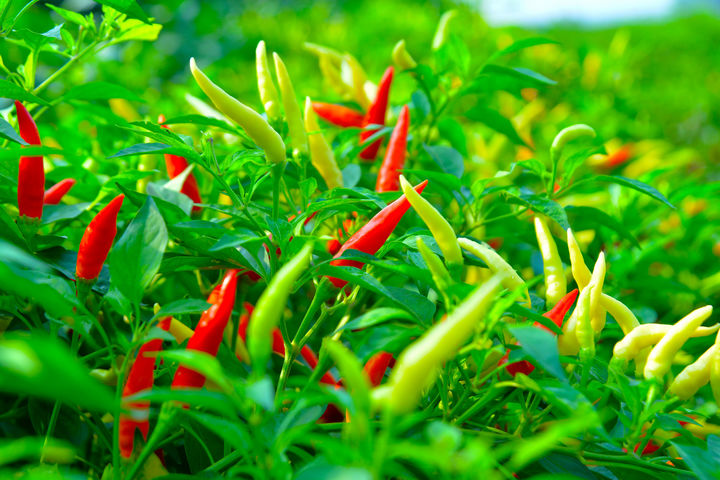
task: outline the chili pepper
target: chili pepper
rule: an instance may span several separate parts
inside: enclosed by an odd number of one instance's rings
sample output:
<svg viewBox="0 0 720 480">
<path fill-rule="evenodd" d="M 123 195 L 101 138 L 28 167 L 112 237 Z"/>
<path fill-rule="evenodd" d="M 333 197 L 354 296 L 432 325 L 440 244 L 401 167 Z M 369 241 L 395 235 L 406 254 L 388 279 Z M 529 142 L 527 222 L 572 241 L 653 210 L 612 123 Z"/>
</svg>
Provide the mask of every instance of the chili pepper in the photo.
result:
<svg viewBox="0 0 720 480">
<path fill-rule="evenodd" d="M 363 123 L 363 130 L 360 134 L 360 143 L 364 144 L 366 140 L 378 131 L 378 129 L 366 129 L 370 125 L 384 125 L 390 90 L 394 71 L 393 67 L 388 67 L 380 81 L 377 94 L 375 99 L 369 107 Z M 361 159 L 371 161 L 375 159 L 379 149 L 382 144 L 382 139 L 378 139 L 362 150 L 359 155 Z"/>
<path fill-rule="evenodd" d="M 595 333 L 600 333 L 604 327 L 606 319 L 606 315 L 605 311 L 600 304 L 600 300 L 602 295 L 602 289 L 606 272 L 606 266 L 604 253 L 600 252 L 594 268 L 589 286 L 593 285 L 593 290 L 590 295 L 589 306 L 590 309 L 589 314 L 592 327 Z"/>
<path fill-rule="evenodd" d="M 416 242 L 417 248 L 431 273 L 431 275 L 439 292 L 444 294 L 453 284 L 452 278 L 440 259 L 424 242 L 421 237 L 418 236 Z"/>
<path fill-rule="evenodd" d="M 582 124 L 576 124 L 563 129 L 557 134 L 552 143 L 550 151 L 552 159 L 554 163 L 560 156 L 565 145 L 569 142 L 582 137 L 589 137 L 593 138 L 597 135 L 592 127 Z"/>
<path fill-rule="evenodd" d="M 443 363 L 453 358 L 471 335 L 479 322 L 483 320 L 485 315 L 496 299 L 501 287 L 499 277 L 495 276 L 478 287 L 443 321 L 435 324 L 401 353 L 391 374 L 386 386 L 376 388 L 373 392 L 373 399 L 378 403 L 385 406 L 395 413 L 402 413 L 411 411 L 419 402 L 423 391 L 432 380 Z"/>
<path fill-rule="evenodd" d="M 577 306 L 563 326 L 563 333 L 558 338 L 558 350 L 559 354 L 569 356 L 576 355 L 579 351 L 580 347 L 577 336 Z"/>
<path fill-rule="evenodd" d="M 396 125 L 391 135 L 383 162 L 378 173 L 376 185 L 376 191 L 380 192 L 395 191 L 399 189 L 399 178 L 400 172 L 404 167 L 406 154 L 408 127 L 409 129 L 409 110 L 406 104 L 402 109 Z"/>
<path fill-rule="evenodd" d="M 407 181 L 404 176 L 400 175 L 400 183 L 402 190 L 413 208 L 419 215 L 431 232 L 444 256 L 449 269 L 452 273 L 463 266 L 463 259 L 461 250 L 455 233 L 448 221 L 425 199 L 415 192 Z"/>
<path fill-rule="evenodd" d="M 247 335 L 247 344 L 254 371 L 261 375 L 265 368 L 271 349 L 271 341 L 272 331 L 277 325 L 280 320 L 286 305 L 287 299 L 296 281 L 309 266 L 313 247 L 312 243 L 308 243 L 287 263 L 275 274 L 260 297 L 253 313 Z"/>
<path fill-rule="evenodd" d="M 81 240 L 78 251 L 76 269 L 76 280 L 90 282 L 97 278 L 108 255 L 117 232 L 117 217 L 125 196 L 121 193 L 111 201 L 92 219 L 85 231 Z"/>
<path fill-rule="evenodd" d="M 122 392 L 123 406 L 132 411 L 132 415 L 120 414 L 118 427 L 120 452 L 123 458 L 129 459 L 134 449 L 134 436 L 136 428 L 140 431 L 146 441 L 150 425 L 148 419 L 150 401 L 129 402 L 124 399 L 130 396 L 151 389 L 153 385 L 154 369 L 156 358 L 150 354 L 160 351 L 162 347 L 162 339 L 158 338 L 144 343 L 140 348 L 129 372 Z M 170 328 L 171 319 L 167 317 L 159 322 L 158 327 L 166 331 Z"/>
<path fill-rule="evenodd" d="M 720 405 L 720 349 L 718 349 L 713 357 L 711 361 L 710 374 L 710 382 L 711 388 L 713 395 L 716 404 Z"/>
<path fill-rule="evenodd" d="M 196 178 L 191 171 L 185 179 L 180 192 L 190 198 L 193 202 L 192 212 L 197 213 L 203 209 L 195 204 L 202 203 Z M 179 175 L 188 168 L 188 162 L 184 157 L 172 154 L 164 154 L 166 168 L 169 178 L 173 179 Z M 168 126 L 164 124 L 165 120 L 164 115 L 160 115 L 158 121 L 162 127 L 169 130 Z"/>
<path fill-rule="evenodd" d="M 576 308 L 576 329 L 575 331 L 579 347 L 580 360 L 585 363 L 595 355 L 595 334 L 591 320 L 591 299 L 593 292 L 597 287 L 597 284 L 592 281 L 589 285 L 580 292 Z"/>
<path fill-rule="evenodd" d="M 625 337 L 615 344 L 613 351 L 613 356 L 619 359 L 626 360 L 630 360 L 636 357 L 644 348 L 652 346 L 658 343 L 673 327 L 674 325 L 649 323 L 640 325 L 624 336 Z M 710 335 L 716 332 L 720 329 L 720 324 L 716 324 L 708 327 L 701 326 L 692 331 L 690 335 L 691 338 L 701 337 Z"/>
<path fill-rule="evenodd" d="M 43 156 L 21 156 L 19 161 L 17 198 L 20 217 L 32 223 L 39 223 L 42 216 L 43 207 L 45 178 L 43 160 Z M 41 145 L 40 137 L 36 124 L 27 110 L 21 102 L 16 100 L 15 105 L 20 135 L 26 143 L 32 146 L 37 146 Z"/>
<path fill-rule="evenodd" d="M 273 53 L 273 57 L 279 86 L 283 105 L 287 122 L 291 146 L 296 150 L 302 153 L 307 153 L 308 149 L 308 139 L 306 135 L 302 116 L 291 80 L 284 63 L 277 53 Z"/>
<path fill-rule="evenodd" d="M 525 282 L 518 274 L 511 265 L 504 260 L 493 248 L 484 243 L 478 243 L 466 238 L 459 238 L 457 241 L 462 248 L 484 261 L 492 272 L 501 275 L 502 285 L 509 290 L 513 291 L 525 286 Z M 526 286 L 525 293 L 529 304 L 530 300 L 529 293 Z"/>
<path fill-rule="evenodd" d="M 368 83 L 367 76 L 357 59 L 346 52 L 343 56 L 341 66 L 341 73 L 344 83 L 350 87 L 352 92 L 352 96 L 361 107 L 366 109 L 368 108 L 372 109 L 373 102 L 370 101 L 371 95 L 368 95 L 368 89 L 366 88 Z"/>
<path fill-rule="evenodd" d="M 59 204 L 62 199 L 67 192 L 73 187 L 77 180 L 71 178 L 67 178 L 59 182 L 51 187 L 44 192 L 44 205 L 54 205 Z"/>
<path fill-rule="evenodd" d="M 671 393 L 677 396 L 682 400 L 686 400 L 693 396 L 699 389 L 710 381 L 712 362 L 720 350 L 720 346 L 717 342 L 709 348 L 694 362 L 683 369 L 675 378 L 670 385 L 668 389 Z"/>
<path fill-rule="evenodd" d="M 709 305 L 695 310 L 677 322 L 658 343 L 651 351 L 644 368 L 644 374 L 645 378 L 651 378 L 660 379 L 669 371 L 674 356 L 677 352 L 696 329 L 699 326 L 712 314 L 713 307 Z"/>
<path fill-rule="evenodd" d="M 456 17 L 458 12 L 453 9 L 444 12 L 439 21 L 437 28 L 433 38 L 432 45 L 432 50 L 438 50 L 446 43 L 449 36 L 449 28 L 451 21 Z"/>
<path fill-rule="evenodd" d="M 194 332 L 193 330 L 178 320 L 172 317 L 168 332 L 175 338 L 175 339 L 178 344 L 181 344 L 192 336 Z"/>
<path fill-rule="evenodd" d="M 321 175 L 329 189 L 341 187 L 344 185 L 342 173 L 338 166 L 332 149 L 323 136 L 312 107 L 312 103 L 309 97 L 306 97 L 305 108 L 305 129 L 307 133 L 310 151 L 311 162 Z"/>
<path fill-rule="evenodd" d="M 609 168 L 614 168 L 619 166 L 627 162 L 631 158 L 632 154 L 632 146 L 628 144 L 623 146 L 612 154 L 608 155 L 603 164 L 604 167 Z"/>
<path fill-rule="evenodd" d="M 346 251 L 351 249 L 374 255 L 386 241 L 411 205 L 406 196 L 402 196 L 379 212 L 345 242 L 335 256 L 336 260 L 331 261 L 330 264 L 336 266 L 350 266 L 361 268 L 364 262 L 346 259 L 337 259 Z M 335 287 L 341 288 L 348 283 L 344 280 L 330 277 L 330 280 Z M 422 192 L 427 184 L 427 179 L 413 189 L 418 194 Z"/>
<path fill-rule="evenodd" d="M 203 313 L 193 334 L 188 341 L 186 349 L 208 353 L 213 356 L 217 355 L 218 350 L 223 338 L 223 333 L 232 313 L 235 301 L 238 270 L 229 270 L 224 276 L 216 302 Z M 204 384 L 206 379 L 202 374 L 181 364 L 176 371 L 172 381 L 171 389 L 201 388 Z"/>
<path fill-rule="evenodd" d="M 312 102 L 312 108 L 317 115 L 324 120 L 334 125 L 346 128 L 347 127 L 362 127 L 363 121 L 365 115 L 361 112 L 341 105 L 317 102 Z"/>
<path fill-rule="evenodd" d="M 228 94 L 224 90 L 214 83 L 197 67 L 194 58 L 190 58 L 190 64 L 191 72 L 200 87 L 222 113 L 245 130 L 248 135 L 259 147 L 265 151 L 267 159 L 274 164 L 284 163 L 286 159 L 284 142 L 280 136 L 268 123 L 265 119 L 256 112 Z"/>
<path fill-rule="evenodd" d="M 371 357 L 365 364 L 364 369 L 370 384 L 373 386 L 377 386 L 381 383 L 385 373 L 393 357 L 392 353 L 381 351 Z"/>
<path fill-rule="evenodd" d="M 325 81 L 339 94 L 346 99 L 352 99 L 353 95 L 353 91 L 352 86 L 345 83 L 342 77 L 341 71 L 342 59 L 336 65 L 331 56 L 323 54 L 320 54 L 318 60 L 318 65 Z"/>
<path fill-rule="evenodd" d="M 394 47 L 392 53 L 392 58 L 395 65 L 399 68 L 403 70 L 407 70 L 414 69 L 417 65 L 416 61 L 413 58 L 408 52 L 406 48 L 405 40 L 401 39 Z"/>
<path fill-rule="evenodd" d="M 280 118 L 280 105 L 278 93 L 272 79 L 268 64 L 265 41 L 261 40 L 258 44 L 256 50 L 256 69 L 258 84 L 259 95 L 267 116 L 270 121 L 274 121 Z"/>
<path fill-rule="evenodd" d="M 567 290 L 566 279 L 561 259 L 558 252 L 557 247 L 547 224 L 544 219 L 536 216 L 534 220 L 537 240 L 543 260 L 543 265 L 546 291 L 545 295 L 547 304 L 552 307 L 566 294 Z"/>
</svg>

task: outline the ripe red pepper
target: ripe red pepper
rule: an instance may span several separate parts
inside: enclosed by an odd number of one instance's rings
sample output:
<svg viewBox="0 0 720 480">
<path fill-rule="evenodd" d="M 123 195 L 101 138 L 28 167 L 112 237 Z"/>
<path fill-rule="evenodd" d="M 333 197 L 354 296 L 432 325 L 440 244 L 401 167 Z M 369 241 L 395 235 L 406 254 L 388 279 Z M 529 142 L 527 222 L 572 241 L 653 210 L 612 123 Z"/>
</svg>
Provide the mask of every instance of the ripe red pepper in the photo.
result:
<svg viewBox="0 0 720 480">
<path fill-rule="evenodd" d="M 165 154 L 164 156 L 167 171 L 169 178 L 173 179 L 182 173 L 188 166 L 188 162 L 184 157 L 172 154 Z M 186 178 L 180 191 L 191 199 L 194 204 L 203 203 L 199 191 L 197 180 L 191 171 Z M 168 126 L 164 125 L 165 119 L 164 115 L 160 115 L 158 121 L 162 127 L 169 130 Z M 194 205 L 192 208 L 192 213 L 197 213 L 201 211 L 201 207 Z"/>
<path fill-rule="evenodd" d="M 25 217 L 38 223 L 42 216 L 45 178 L 43 160 L 43 156 L 21 156 L 19 162 L 17 198 L 20 217 Z M 27 110 L 20 101 L 15 100 L 15 104 L 20 136 L 30 145 L 37 146 L 41 145 L 38 129 L 34 121 Z"/>
<path fill-rule="evenodd" d="M 627 162 L 632 156 L 632 145 L 628 144 L 623 146 L 612 154 L 608 155 L 603 165 L 604 167 L 609 168 L 614 168 L 619 166 Z"/>
<path fill-rule="evenodd" d="M 367 362 L 364 367 L 364 370 L 367 375 L 371 385 L 374 386 L 379 386 L 390 363 L 393 359 L 393 355 L 387 352 L 381 351 L 372 356 Z"/>
<path fill-rule="evenodd" d="M 135 430 L 139 430 L 146 441 L 149 429 L 149 422 L 148 418 L 150 402 L 146 401 L 126 402 L 124 398 L 152 388 L 154 376 L 155 357 L 147 354 L 160 351 L 162 347 L 162 339 L 154 339 L 145 343 L 140 347 L 135 360 L 128 374 L 122 395 L 124 407 L 133 411 L 134 417 L 126 414 L 120 414 L 118 427 L 120 452 L 123 458 L 130 458 L 133 451 Z M 159 322 L 158 327 L 168 332 L 170 326 L 171 318 L 167 317 Z"/>
<path fill-rule="evenodd" d="M 404 194 L 402 196 L 379 212 L 343 244 L 339 251 L 335 254 L 335 258 L 339 257 L 347 250 L 352 249 L 371 254 L 375 254 L 386 241 L 411 205 Z M 335 266 L 350 266 L 361 268 L 363 263 L 359 261 L 346 259 L 336 259 L 329 263 Z M 341 288 L 347 284 L 345 280 L 329 277 L 330 280 L 335 287 Z M 416 192 L 421 193 L 427 184 L 427 179 L 415 187 Z"/>
<path fill-rule="evenodd" d="M 365 116 L 362 112 L 341 105 L 317 102 L 313 102 L 312 105 L 314 111 L 319 117 L 335 125 L 346 128 L 347 127 L 362 127 Z"/>
<path fill-rule="evenodd" d="M 77 180 L 71 178 L 67 178 L 59 182 L 44 192 L 44 205 L 54 205 L 59 204 L 62 199 L 67 192 L 73 187 Z"/>
<path fill-rule="evenodd" d="M 370 106 L 363 122 L 363 128 L 372 125 L 384 125 L 389 96 L 390 87 L 392 82 L 394 70 L 392 66 L 387 68 L 379 84 L 376 98 Z M 382 143 L 382 139 L 378 139 L 361 151 L 359 156 L 362 159 L 370 161 L 374 160 Z M 360 134 L 360 143 L 362 144 L 370 137 L 378 131 L 377 129 L 371 130 L 364 129 Z"/>
<path fill-rule="evenodd" d="M 380 192 L 395 191 L 399 190 L 399 171 L 404 167 L 407 143 L 407 137 L 410 119 L 409 118 L 409 109 L 406 104 L 402 109 L 396 126 L 390 138 L 384 159 L 378 174 L 376 186 L 376 191 Z"/>
<path fill-rule="evenodd" d="M 204 352 L 216 356 L 223 337 L 224 331 L 232 313 L 235 301 L 238 270 L 229 270 L 224 277 L 217 292 L 212 292 L 209 299 L 216 300 L 209 309 L 203 313 L 198 324 L 188 342 L 186 349 Z M 201 388 L 204 384 L 206 379 L 202 374 L 185 366 L 180 365 L 175 373 L 171 386 L 174 389 Z"/>
<path fill-rule="evenodd" d="M 253 305 L 245 302 L 244 307 L 246 312 L 240 318 L 238 329 L 238 335 L 243 342 L 246 342 L 248 324 L 254 309 Z M 274 353 L 280 356 L 285 356 L 285 346 L 282 334 L 279 328 L 275 328 L 272 332 L 272 349 Z M 318 361 L 317 356 L 309 346 L 305 345 L 301 350 L 300 354 L 312 370 L 316 368 Z M 334 386 L 337 382 L 331 373 L 327 371 L 319 382 Z"/>
<path fill-rule="evenodd" d="M 116 197 L 93 218 L 83 234 L 78 251 L 76 269 L 76 280 L 92 281 L 97 278 L 107 257 L 117 232 L 117 217 L 125 195 L 121 194 Z"/>
<path fill-rule="evenodd" d="M 558 328 L 562 328 L 563 323 L 565 316 L 572 306 L 578 295 L 578 289 L 574 289 L 563 297 L 550 311 L 546 312 L 543 316 L 550 319 Z M 513 377 L 518 373 L 523 373 L 528 376 L 535 368 L 533 364 L 525 360 L 509 363 L 505 368 Z M 540 322 L 535 322 L 534 326 L 538 327 L 554 334 L 554 332 Z M 510 350 L 508 349 L 503 357 L 499 361 L 499 365 L 506 363 L 509 357 Z"/>
</svg>

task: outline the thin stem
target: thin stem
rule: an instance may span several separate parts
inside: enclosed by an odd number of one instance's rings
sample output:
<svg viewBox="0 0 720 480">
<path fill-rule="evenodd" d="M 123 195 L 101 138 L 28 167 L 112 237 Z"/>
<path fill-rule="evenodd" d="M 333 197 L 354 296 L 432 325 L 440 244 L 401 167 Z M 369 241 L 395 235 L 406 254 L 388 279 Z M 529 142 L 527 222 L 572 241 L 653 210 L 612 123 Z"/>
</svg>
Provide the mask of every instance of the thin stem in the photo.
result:
<svg viewBox="0 0 720 480">
<path fill-rule="evenodd" d="M 59 76 L 63 73 L 82 57 L 94 49 L 98 44 L 98 42 L 93 42 L 84 49 L 77 54 L 71 58 L 63 65 L 59 69 L 54 72 L 48 77 L 39 85 L 34 89 L 32 93 L 36 94 L 43 90 L 48 86 Z"/>
<path fill-rule="evenodd" d="M 273 188 L 272 193 L 273 197 L 272 202 L 273 200 L 272 218 L 276 220 L 279 218 L 279 205 L 281 186 L 282 175 L 285 167 L 285 163 L 279 163 L 272 167 L 272 172 Z"/>
</svg>

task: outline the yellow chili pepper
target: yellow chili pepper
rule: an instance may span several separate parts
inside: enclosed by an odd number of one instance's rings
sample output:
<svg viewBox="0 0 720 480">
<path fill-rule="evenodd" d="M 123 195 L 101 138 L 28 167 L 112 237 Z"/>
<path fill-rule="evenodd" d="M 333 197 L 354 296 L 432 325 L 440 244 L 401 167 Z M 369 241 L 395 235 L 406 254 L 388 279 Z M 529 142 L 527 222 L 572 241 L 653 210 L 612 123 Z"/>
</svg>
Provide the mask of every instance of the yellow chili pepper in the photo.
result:
<svg viewBox="0 0 720 480">
<path fill-rule="evenodd" d="M 409 53 L 406 48 L 405 39 L 398 41 L 394 47 L 392 53 L 392 58 L 394 63 L 399 69 L 406 70 L 412 69 L 416 67 L 417 63 Z"/>
<path fill-rule="evenodd" d="M 536 216 L 534 220 L 536 235 L 538 243 L 543 260 L 543 265 L 545 280 L 546 294 L 545 292 L 547 306 L 552 308 L 567 292 L 567 285 L 564 271 L 561 259 L 558 252 L 557 247 L 547 224 L 544 219 Z"/>
<path fill-rule="evenodd" d="M 448 221 L 425 199 L 421 195 L 416 192 L 403 175 L 400 175 L 400 185 L 408 201 L 430 230 L 444 256 L 449 269 L 452 272 L 462 267 L 463 263 L 462 253 L 455 233 Z"/>
<path fill-rule="evenodd" d="M 190 328 L 178 320 L 172 317 L 169 329 L 169 333 L 174 337 L 178 344 L 182 343 L 193 335 L 194 331 Z"/>
<path fill-rule="evenodd" d="M 576 314 L 576 334 L 579 350 L 580 360 L 586 362 L 594 356 L 595 352 L 595 333 L 591 321 L 591 301 L 592 293 L 598 286 L 592 282 L 580 292 L 575 310 Z"/>
<path fill-rule="evenodd" d="M 718 349 L 713 357 L 711 361 L 710 380 L 711 389 L 715 400 L 716 404 L 720 405 L 720 349 Z"/>
<path fill-rule="evenodd" d="M 677 322 L 651 351 L 644 368 L 644 374 L 645 378 L 651 378 L 660 379 L 668 372 L 671 366 L 673 358 L 687 340 L 692 334 L 712 313 L 713 307 L 708 305 L 695 310 Z"/>
<path fill-rule="evenodd" d="M 288 128 L 291 146 L 298 151 L 302 153 L 307 153 L 308 149 L 308 139 L 306 135 L 301 112 L 296 98 L 294 89 L 288 73 L 283 61 L 277 53 L 273 53 L 273 57 L 286 119 L 288 124 Z"/>
<path fill-rule="evenodd" d="M 669 391 L 683 400 L 686 400 L 693 396 L 701 387 L 709 382 L 711 374 L 712 362 L 717 354 L 720 347 L 716 342 L 709 348 L 693 363 L 684 368 L 673 381 L 669 387 Z"/>
<path fill-rule="evenodd" d="M 589 313 L 592 326 L 595 333 L 600 333 L 604 327 L 606 318 L 605 310 L 601 304 L 602 291 L 606 269 L 605 257 L 603 252 L 600 252 L 592 273 L 590 284 L 588 286 L 594 286 L 590 298 Z"/>
<path fill-rule="evenodd" d="M 341 67 L 341 75 L 345 84 L 351 86 L 353 99 L 366 111 L 372 102 L 365 89 L 365 85 L 368 80 L 364 70 L 356 58 L 348 53 L 343 56 L 343 61 Z"/>
<path fill-rule="evenodd" d="M 332 149 L 323 136 L 318 123 L 317 118 L 312 106 L 312 102 L 310 98 L 306 96 L 305 107 L 305 129 L 308 136 L 308 140 L 310 149 L 310 156 L 312 165 L 316 168 L 324 180 L 329 189 L 343 187 L 343 178 L 342 173 L 338 166 Z"/>
<path fill-rule="evenodd" d="M 614 345 L 613 356 L 624 360 L 630 360 L 636 357 L 643 349 L 657 344 L 671 329 L 674 325 L 649 323 L 640 325 L 634 329 L 621 340 Z M 717 332 L 720 328 L 720 324 L 707 327 L 700 326 L 693 331 L 689 337 L 693 338 L 707 336 Z"/>
<path fill-rule="evenodd" d="M 458 12 L 453 9 L 444 13 L 439 20 L 437 28 L 432 41 L 432 49 L 437 50 L 443 46 L 446 43 L 449 36 L 449 26 L 452 20 L 456 17 Z"/>
<path fill-rule="evenodd" d="M 563 326 L 563 333 L 558 336 L 558 351 L 560 355 L 570 356 L 577 355 L 580 349 L 580 344 L 578 343 L 577 328 L 578 320 L 577 313 L 577 305 Z"/>
<path fill-rule="evenodd" d="M 423 391 L 436 375 L 443 363 L 453 358 L 462 346 L 472 334 L 478 324 L 483 321 L 485 315 L 494 302 L 501 287 L 499 277 L 495 276 L 476 289 L 443 321 L 435 324 L 400 354 L 390 376 L 389 380 L 385 386 L 376 388 L 373 392 L 373 399 L 378 403 L 383 404 L 395 413 L 403 413 L 411 411 L 419 402 Z"/>
<path fill-rule="evenodd" d="M 261 40 L 258 44 L 256 50 L 256 68 L 257 74 L 259 94 L 269 121 L 274 121 L 280 118 L 281 113 L 278 93 L 272 79 L 268 64 L 265 42 Z"/>
<path fill-rule="evenodd" d="M 493 273 L 502 275 L 501 280 L 503 287 L 509 290 L 514 290 L 525 287 L 525 294 L 528 300 L 528 305 L 530 302 L 530 296 L 524 281 L 510 264 L 503 259 L 493 248 L 484 243 L 478 243 L 466 238 L 459 238 L 457 241 L 461 247 L 484 261 Z"/>
<path fill-rule="evenodd" d="M 417 237 L 416 244 L 419 251 L 431 273 L 431 275 L 440 293 L 444 294 L 453 283 L 449 273 L 438 256 L 425 244 L 421 237 Z"/>
<path fill-rule="evenodd" d="M 585 288 L 590 281 L 591 273 L 584 261 L 582 252 L 577 242 L 571 229 L 567 229 L 567 241 L 570 259 L 571 261 L 571 268 L 572 274 L 579 289 Z"/>
<path fill-rule="evenodd" d="M 280 136 L 268 123 L 265 119 L 256 112 L 228 94 L 221 88 L 210 80 L 196 65 L 194 58 L 190 58 L 190 64 L 191 72 L 200 87 L 222 113 L 245 130 L 248 135 L 259 147 L 265 151 L 267 159 L 272 163 L 277 164 L 284 163 L 286 158 L 284 142 Z"/>
</svg>

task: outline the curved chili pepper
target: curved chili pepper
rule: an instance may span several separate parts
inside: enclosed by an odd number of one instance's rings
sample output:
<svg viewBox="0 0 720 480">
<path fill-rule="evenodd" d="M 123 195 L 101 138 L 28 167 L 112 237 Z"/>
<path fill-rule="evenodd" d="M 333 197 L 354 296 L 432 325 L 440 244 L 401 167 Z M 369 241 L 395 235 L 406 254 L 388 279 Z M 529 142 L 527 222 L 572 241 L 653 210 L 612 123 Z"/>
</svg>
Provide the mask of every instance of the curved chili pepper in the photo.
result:
<svg viewBox="0 0 720 480">
<path fill-rule="evenodd" d="M 190 198 L 193 202 L 192 212 L 197 213 L 203 209 L 195 204 L 203 203 L 202 202 L 197 181 L 193 173 L 191 171 L 185 179 L 180 192 Z M 164 156 L 168 177 L 172 179 L 181 174 L 189 165 L 187 161 L 184 157 L 172 154 L 165 154 Z M 159 115 L 158 120 L 162 128 L 170 130 L 168 126 L 164 124 L 165 120 L 164 115 Z"/>
<path fill-rule="evenodd" d="M 341 105 L 317 102 L 312 102 L 312 108 L 319 117 L 334 125 L 346 128 L 349 127 L 362 127 L 365 116 L 362 112 Z"/>
<path fill-rule="evenodd" d="M 406 104 L 402 109 L 395 127 L 390 138 L 383 162 L 378 173 L 376 188 L 377 192 L 395 191 L 399 189 L 399 171 L 403 169 L 406 155 L 407 137 L 410 120 L 409 115 L 409 109 Z"/>
<path fill-rule="evenodd" d="M 407 50 L 406 47 L 405 40 L 401 39 L 394 47 L 392 53 L 392 57 L 393 61 L 397 67 L 403 70 L 409 70 L 414 68 L 417 66 L 417 62 L 413 58 Z"/>
<path fill-rule="evenodd" d="M 677 396 L 682 400 L 686 400 L 693 396 L 699 389 L 710 381 L 712 368 L 712 363 L 720 350 L 720 346 L 717 342 L 709 348 L 694 362 L 686 367 L 678 374 L 670 385 L 668 389 L 671 393 Z"/>
<path fill-rule="evenodd" d="M 43 156 L 21 156 L 19 163 L 17 196 L 19 215 L 33 222 L 39 222 L 42 216 L 44 197 L 45 174 L 44 173 Z M 36 124 L 27 110 L 21 102 L 16 100 L 15 105 L 20 136 L 30 145 L 38 146 L 42 144 Z"/>
<path fill-rule="evenodd" d="M 67 178 L 59 182 L 48 189 L 44 193 L 44 205 L 54 205 L 59 204 L 62 199 L 67 192 L 76 184 L 76 180 L 71 178 Z"/>
<path fill-rule="evenodd" d="M 543 261 L 543 267 L 545 279 L 546 293 L 546 301 L 549 306 L 554 306 L 567 292 L 567 287 L 565 275 L 561 259 L 558 252 L 557 247 L 549 228 L 544 219 L 536 216 L 534 221 L 537 240 Z"/>
<path fill-rule="evenodd" d="M 136 428 L 140 431 L 146 441 L 149 429 L 149 422 L 148 418 L 150 402 L 146 401 L 127 402 L 125 398 L 152 388 L 154 376 L 155 357 L 148 354 L 160 351 L 162 347 L 162 339 L 157 338 L 144 343 L 139 349 L 135 360 L 129 372 L 122 392 L 123 406 L 132 412 L 132 416 L 125 414 L 120 414 L 118 427 L 120 452 L 123 458 L 130 458 L 134 447 L 134 436 Z M 166 331 L 170 328 L 171 318 L 167 317 L 159 322 L 158 327 Z"/>
<path fill-rule="evenodd" d="M 273 82 L 268 63 L 265 43 L 262 39 L 258 44 L 256 50 L 256 68 L 258 83 L 258 87 L 260 98 L 268 118 L 273 121 L 279 118 L 281 113 L 278 92 Z"/>
<path fill-rule="evenodd" d="M 364 144 L 366 140 L 378 131 L 377 129 L 365 129 L 370 125 L 384 125 L 389 96 L 390 87 L 393 79 L 394 67 L 388 67 L 382 77 L 378 87 L 377 95 L 368 110 L 363 122 L 363 126 L 364 130 L 360 133 L 360 144 Z M 379 149 L 382 144 L 382 139 L 378 139 L 361 151 L 359 155 L 361 159 L 371 161 L 375 159 Z"/>
<path fill-rule="evenodd" d="M 490 246 L 486 244 L 475 242 L 466 238 L 459 238 L 457 241 L 462 248 L 476 256 L 485 262 L 489 269 L 494 273 L 498 273 L 502 275 L 502 285 L 509 290 L 515 290 L 525 286 L 526 295 L 529 304 L 530 298 L 524 281 L 510 264 L 506 261 Z"/>
<path fill-rule="evenodd" d="M 613 357 L 623 360 L 631 360 L 637 356 L 644 349 L 656 344 L 669 332 L 673 325 L 667 324 L 659 324 L 651 323 L 640 325 L 627 334 L 619 341 L 615 345 L 613 351 Z M 708 327 L 702 326 L 698 327 L 690 334 L 690 338 L 694 338 L 712 335 L 720 329 L 720 324 L 716 324 Z"/>
<path fill-rule="evenodd" d="M 84 281 L 92 281 L 97 278 L 108 255 L 117 232 L 117 217 L 125 196 L 121 194 L 112 200 L 93 218 L 83 234 L 78 251 L 76 269 L 76 279 Z"/>
<path fill-rule="evenodd" d="M 223 333 L 232 313 L 235 301 L 238 270 L 229 270 L 224 277 L 215 303 L 203 313 L 193 334 L 188 341 L 186 349 L 204 352 L 216 356 L 223 337 Z M 202 374 L 181 364 L 176 371 L 171 385 L 172 389 L 201 388 L 204 384 L 206 379 Z"/>
<path fill-rule="evenodd" d="M 321 131 L 312 107 L 312 103 L 309 97 L 306 97 L 304 126 L 308 136 L 307 140 L 309 144 L 311 161 L 312 165 L 317 169 L 329 189 L 342 187 L 344 183 L 342 172 L 338 166 L 332 149 L 324 137 Z"/>
<path fill-rule="evenodd" d="M 285 162 L 286 158 L 285 144 L 279 134 L 270 126 L 266 120 L 255 111 L 234 98 L 213 82 L 197 67 L 194 58 L 190 58 L 190 64 L 191 72 L 197 83 L 204 92 L 221 112 L 246 131 L 248 135 L 260 148 L 264 150 L 267 158 L 271 163 L 276 164 Z"/>
<path fill-rule="evenodd" d="M 343 259 L 337 259 L 347 250 L 351 249 L 374 255 L 387 240 L 403 216 L 410 207 L 410 203 L 405 195 L 402 196 L 379 212 L 345 242 L 335 256 L 336 260 L 331 261 L 330 264 L 336 266 L 351 266 L 362 269 L 363 262 L 355 260 Z M 342 288 L 348 283 L 344 280 L 328 277 L 335 287 Z M 414 192 L 421 193 L 427 184 L 427 179 L 414 188 Z"/>
<path fill-rule="evenodd" d="M 388 367 L 393 357 L 392 353 L 381 351 L 372 356 L 365 364 L 364 369 L 369 381 L 372 386 L 378 386 L 381 382 Z"/>
<path fill-rule="evenodd" d="M 438 23 L 432 42 L 432 49 L 437 50 L 444 45 L 449 37 L 450 31 L 449 27 L 452 21 L 458 14 L 457 10 L 453 9 L 444 12 Z"/>
<path fill-rule="evenodd" d="M 278 54 L 274 52 L 273 55 L 274 63 L 286 119 L 288 126 L 288 133 L 291 146 L 296 150 L 303 153 L 307 153 L 308 149 L 308 141 L 303 122 L 303 118 L 288 71 L 284 63 Z"/>
</svg>

